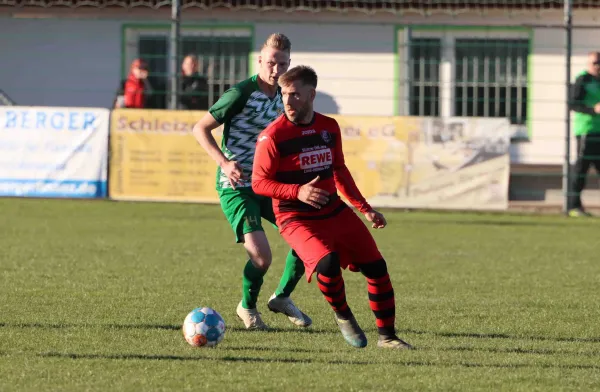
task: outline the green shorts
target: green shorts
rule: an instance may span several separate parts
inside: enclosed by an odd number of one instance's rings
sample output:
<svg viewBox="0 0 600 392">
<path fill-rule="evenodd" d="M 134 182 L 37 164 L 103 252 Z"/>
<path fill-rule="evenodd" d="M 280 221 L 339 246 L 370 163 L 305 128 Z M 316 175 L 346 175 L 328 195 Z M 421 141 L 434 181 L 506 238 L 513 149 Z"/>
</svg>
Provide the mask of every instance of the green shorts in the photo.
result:
<svg viewBox="0 0 600 392">
<path fill-rule="evenodd" d="M 263 218 L 271 223 L 275 226 L 275 218 L 272 205 L 272 200 L 266 197 L 260 196 L 254 193 L 251 188 L 245 188 L 231 189 L 227 188 L 219 191 L 220 204 L 224 213 L 236 236 L 236 243 L 242 243 L 245 234 L 257 231 L 264 231 L 261 222 L 261 218 Z"/>
</svg>

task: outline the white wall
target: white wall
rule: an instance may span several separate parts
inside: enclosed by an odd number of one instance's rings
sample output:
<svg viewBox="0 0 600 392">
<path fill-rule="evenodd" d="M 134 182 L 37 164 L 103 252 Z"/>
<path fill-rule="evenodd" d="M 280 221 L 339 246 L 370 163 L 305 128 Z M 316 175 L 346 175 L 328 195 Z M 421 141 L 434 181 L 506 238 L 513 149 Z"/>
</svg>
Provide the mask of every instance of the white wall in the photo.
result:
<svg viewBox="0 0 600 392">
<path fill-rule="evenodd" d="M 22 105 L 109 107 L 119 83 L 121 50 L 121 22 L 107 20 L 19 19 L 0 18 L 0 86 L 13 100 Z"/>
<path fill-rule="evenodd" d="M 303 64 L 313 66 L 319 77 L 318 96 L 315 103 L 318 111 L 329 113 L 370 115 L 394 115 L 394 41 L 395 27 L 390 25 L 384 26 L 344 24 L 282 24 L 260 23 L 255 26 L 255 52 L 259 52 L 264 39 L 273 32 L 280 32 L 286 34 L 292 42 L 292 66 Z"/>
<path fill-rule="evenodd" d="M 565 107 L 565 84 L 564 57 L 560 56 L 560 50 L 565 46 L 564 33 L 557 29 L 534 29 L 529 75 L 531 88 L 528 92 L 531 112 L 527 114 L 531 125 L 530 134 L 530 142 L 513 145 L 511 150 L 513 162 L 541 164 L 561 164 L 564 155 Z"/>
</svg>

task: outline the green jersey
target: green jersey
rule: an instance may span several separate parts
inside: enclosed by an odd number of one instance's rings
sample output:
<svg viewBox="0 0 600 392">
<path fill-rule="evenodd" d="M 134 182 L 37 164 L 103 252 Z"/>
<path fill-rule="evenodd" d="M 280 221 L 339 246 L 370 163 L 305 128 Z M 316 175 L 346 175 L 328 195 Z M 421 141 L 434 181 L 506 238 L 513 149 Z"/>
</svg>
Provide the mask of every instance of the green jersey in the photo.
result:
<svg viewBox="0 0 600 392">
<path fill-rule="evenodd" d="M 569 105 L 574 112 L 574 135 L 579 136 L 586 135 L 592 133 L 600 133 L 600 115 L 596 114 L 593 107 L 600 102 L 600 79 L 595 77 L 584 71 L 578 75 L 573 88 L 572 103 Z"/>
<path fill-rule="evenodd" d="M 236 185 L 236 189 L 251 187 L 251 176 L 255 150 L 258 135 L 273 121 L 283 113 L 283 105 L 281 93 L 279 89 L 274 97 L 270 98 L 261 91 L 258 84 L 258 76 L 256 75 L 235 85 L 225 92 L 220 98 L 209 110 L 214 119 L 224 125 L 223 136 L 221 146 L 221 150 L 227 159 L 237 161 L 243 169 L 246 179 Z M 217 171 L 217 190 L 231 188 L 228 178 L 219 167 Z"/>
</svg>

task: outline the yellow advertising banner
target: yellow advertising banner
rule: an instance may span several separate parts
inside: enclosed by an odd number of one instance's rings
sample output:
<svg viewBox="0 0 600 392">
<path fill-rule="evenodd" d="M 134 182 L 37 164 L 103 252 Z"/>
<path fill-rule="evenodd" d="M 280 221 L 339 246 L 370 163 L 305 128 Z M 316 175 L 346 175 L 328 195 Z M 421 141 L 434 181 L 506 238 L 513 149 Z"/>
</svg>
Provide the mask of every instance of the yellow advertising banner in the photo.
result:
<svg viewBox="0 0 600 392">
<path fill-rule="evenodd" d="M 183 202 L 219 202 L 215 189 L 216 179 L 216 164 L 198 144 L 191 133 L 193 126 L 205 113 L 201 111 L 181 111 L 118 109 L 112 112 L 111 121 L 109 179 L 109 193 L 112 199 L 123 200 L 174 201 Z M 217 143 L 220 143 L 220 130 L 216 130 Z"/>
<path fill-rule="evenodd" d="M 474 118 L 382 117 L 334 116 L 343 132 L 343 146 L 347 164 L 359 188 L 373 206 L 386 207 L 457 209 L 506 209 L 508 205 L 508 188 L 510 161 L 508 152 L 510 124 L 506 119 Z"/>
<path fill-rule="evenodd" d="M 346 162 L 359 188 L 374 207 L 461 209 L 507 209 L 508 203 L 509 153 L 509 122 L 504 119 L 474 118 L 368 117 L 333 115 L 340 125 Z M 197 143 L 191 134 L 192 127 L 205 112 L 121 109 L 113 111 L 111 121 L 109 193 L 113 199 L 200 202 L 219 202 L 215 187 L 216 164 Z M 219 143 L 221 133 L 218 129 L 215 134 Z"/>
</svg>

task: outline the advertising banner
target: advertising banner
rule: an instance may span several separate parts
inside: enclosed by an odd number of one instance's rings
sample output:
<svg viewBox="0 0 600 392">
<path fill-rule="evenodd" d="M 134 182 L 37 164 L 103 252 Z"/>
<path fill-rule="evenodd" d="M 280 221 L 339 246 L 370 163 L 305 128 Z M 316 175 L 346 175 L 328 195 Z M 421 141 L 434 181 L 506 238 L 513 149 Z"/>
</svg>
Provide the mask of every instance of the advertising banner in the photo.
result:
<svg viewBox="0 0 600 392">
<path fill-rule="evenodd" d="M 508 205 L 509 153 L 509 122 L 505 119 L 475 118 L 370 117 L 332 115 L 340 123 L 346 162 L 360 189 L 372 205 L 379 207 L 454 209 L 506 209 Z M 191 133 L 193 126 L 206 112 L 122 109 L 113 111 L 111 122 L 110 194 L 113 199 L 200 202 L 218 202 L 216 190 L 216 164 L 198 144 Z M 219 144 L 221 133 L 218 129 L 215 134 Z"/>
<path fill-rule="evenodd" d="M 109 111 L 100 108 L 34 107 L 9 106 L 0 108 L 0 196 L 87 198 L 99 198 L 107 196 L 107 176 L 109 117 Z"/>
<path fill-rule="evenodd" d="M 216 164 L 198 144 L 191 133 L 194 125 L 205 113 L 201 111 L 139 110 L 131 109 L 118 109 L 113 111 L 111 118 L 111 150 L 109 192 L 111 198 L 119 200 L 138 200 L 192 202 L 219 202 L 215 187 L 216 181 Z M 219 128 L 214 133 L 220 143 Z"/>
<path fill-rule="evenodd" d="M 509 150 L 510 125 L 507 119 L 473 118 L 380 117 L 333 116 L 339 123 L 342 130 L 345 155 L 348 166 L 362 192 L 373 206 L 382 207 L 495 210 L 508 208 L 508 186 L 510 165 Z"/>
</svg>

